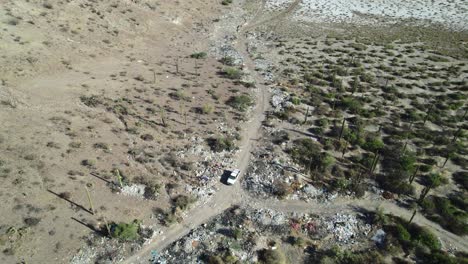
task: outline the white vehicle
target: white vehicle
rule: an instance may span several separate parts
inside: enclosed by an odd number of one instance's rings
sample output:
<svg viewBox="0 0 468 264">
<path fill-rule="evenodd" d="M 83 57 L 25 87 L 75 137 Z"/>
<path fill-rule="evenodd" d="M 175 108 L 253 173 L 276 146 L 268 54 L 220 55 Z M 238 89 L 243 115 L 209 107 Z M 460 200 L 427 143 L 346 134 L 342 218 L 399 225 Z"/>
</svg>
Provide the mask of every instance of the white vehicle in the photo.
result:
<svg viewBox="0 0 468 264">
<path fill-rule="evenodd" d="M 227 180 L 227 184 L 232 185 L 235 183 L 240 173 L 240 170 L 238 169 L 234 169 L 229 176 Z"/>
</svg>

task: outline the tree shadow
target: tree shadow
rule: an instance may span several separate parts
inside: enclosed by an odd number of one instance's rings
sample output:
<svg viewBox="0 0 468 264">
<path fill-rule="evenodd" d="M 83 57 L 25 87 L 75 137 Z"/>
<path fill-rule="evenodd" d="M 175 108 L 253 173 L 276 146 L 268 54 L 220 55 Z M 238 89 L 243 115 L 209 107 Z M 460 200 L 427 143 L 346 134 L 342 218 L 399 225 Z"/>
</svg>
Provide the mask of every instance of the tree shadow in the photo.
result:
<svg viewBox="0 0 468 264">
<path fill-rule="evenodd" d="M 96 172 L 92 172 L 89 174 L 107 183 L 108 184 L 114 184 L 115 186 L 115 183 L 108 180 L 102 177 L 97 173 Z"/>
<path fill-rule="evenodd" d="M 89 213 L 89 214 L 93 215 L 93 211 L 92 213 L 91 210 L 87 209 L 83 206 L 76 203 L 65 197 L 64 196 L 54 192 L 54 191 L 48 189 L 47 191 L 51 193 L 59 198 L 64 200 L 68 202 L 74 206 L 83 210 Z"/>
<path fill-rule="evenodd" d="M 79 220 L 74 217 L 71 217 L 71 219 L 84 226 L 88 228 L 94 232 L 102 236 L 106 236 L 107 234 L 107 232 L 97 228 L 96 227 L 89 223 L 85 223 L 84 221 Z"/>
</svg>

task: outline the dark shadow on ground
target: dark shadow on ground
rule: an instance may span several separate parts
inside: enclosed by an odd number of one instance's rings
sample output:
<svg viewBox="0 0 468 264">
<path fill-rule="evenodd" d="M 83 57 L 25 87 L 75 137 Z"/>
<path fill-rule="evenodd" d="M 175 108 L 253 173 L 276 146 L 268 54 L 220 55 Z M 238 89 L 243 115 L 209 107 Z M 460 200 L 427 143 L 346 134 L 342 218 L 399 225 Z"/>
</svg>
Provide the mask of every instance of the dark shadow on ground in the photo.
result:
<svg viewBox="0 0 468 264">
<path fill-rule="evenodd" d="M 224 171 L 221 177 L 220 182 L 226 185 L 230 185 L 227 182 L 228 177 L 230 176 L 231 172 L 230 170 L 224 170 Z"/>
<path fill-rule="evenodd" d="M 90 214 L 94 214 L 90 211 L 92 210 L 87 209 L 83 206 L 76 203 L 65 197 L 62 196 L 64 195 L 61 195 L 50 190 L 46 190 L 49 192 L 53 194 L 59 198 L 60 198 L 70 203 L 71 205 L 76 206 L 76 207 L 81 209 L 89 213 Z"/>
</svg>

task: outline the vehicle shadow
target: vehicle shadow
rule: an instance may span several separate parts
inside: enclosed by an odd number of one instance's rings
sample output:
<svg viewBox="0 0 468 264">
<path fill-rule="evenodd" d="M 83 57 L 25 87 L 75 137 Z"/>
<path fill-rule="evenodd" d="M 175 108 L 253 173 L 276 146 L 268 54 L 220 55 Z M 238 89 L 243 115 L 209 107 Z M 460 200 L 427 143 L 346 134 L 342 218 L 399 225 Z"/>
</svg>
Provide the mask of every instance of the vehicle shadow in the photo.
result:
<svg viewBox="0 0 468 264">
<path fill-rule="evenodd" d="M 228 178 L 230 175 L 232 171 L 228 170 L 224 170 L 222 176 L 221 174 L 220 182 L 226 185 L 230 185 L 227 182 Z"/>
</svg>

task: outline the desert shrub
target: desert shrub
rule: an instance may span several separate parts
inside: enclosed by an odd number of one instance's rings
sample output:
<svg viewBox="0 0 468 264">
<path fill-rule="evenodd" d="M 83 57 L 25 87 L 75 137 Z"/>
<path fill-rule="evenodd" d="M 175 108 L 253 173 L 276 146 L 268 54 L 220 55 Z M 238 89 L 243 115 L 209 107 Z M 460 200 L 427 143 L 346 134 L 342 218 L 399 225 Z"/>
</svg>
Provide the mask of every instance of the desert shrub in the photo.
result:
<svg viewBox="0 0 468 264">
<path fill-rule="evenodd" d="M 276 131 L 272 133 L 272 142 L 279 145 L 285 142 L 289 141 L 290 137 L 287 131 L 281 130 L 280 131 Z"/>
<path fill-rule="evenodd" d="M 194 53 L 190 55 L 191 58 L 198 59 L 203 59 L 207 57 L 207 53 L 205 52 L 196 52 L 198 53 Z"/>
<path fill-rule="evenodd" d="M 398 223 L 396 226 L 396 232 L 397 238 L 401 241 L 406 242 L 410 242 L 411 238 L 411 234 L 408 231 L 402 224 Z"/>
<path fill-rule="evenodd" d="M 229 137 L 219 137 L 217 138 L 211 138 L 207 139 L 208 144 L 210 147 L 212 151 L 219 152 L 226 150 L 227 151 L 231 151 L 235 149 L 236 148 L 235 143 L 233 138 Z"/>
<path fill-rule="evenodd" d="M 259 252 L 260 253 L 259 260 L 264 264 L 285 264 L 286 262 L 286 258 L 284 254 L 281 250 L 277 249 L 275 250 L 269 249 L 265 249 Z"/>
<path fill-rule="evenodd" d="M 176 216 L 174 212 L 167 212 L 163 214 L 163 219 L 160 221 L 166 226 L 170 226 L 175 223 L 179 220 L 177 216 Z"/>
<path fill-rule="evenodd" d="M 454 172 L 452 176 L 456 183 L 460 185 L 465 191 L 468 191 L 468 172 L 464 171 L 460 171 L 458 172 Z"/>
<path fill-rule="evenodd" d="M 159 194 L 160 188 L 161 190 L 161 185 L 156 183 L 152 184 L 150 184 L 146 185 L 144 192 L 144 197 L 147 199 L 156 199 L 156 198 Z"/>
<path fill-rule="evenodd" d="M 435 62 L 449 62 L 449 59 L 439 56 L 435 55 L 431 55 L 426 58 L 429 60 Z"/>
<path fill-rule="evenodd" d="M 425 198 L 421 205 L 423 209 L 423 213 L 429 218 L 434 221 L 438 222 L 441 226 L 450 231 L 456 234 L 460 235 L 464 235 L 468 234 L 468 224 L 465 222 L 468 218 L 468 213 L 466 213 L 467 203 L 460 195 L 457 195 L 452 198 L 452 200 L 444 197 L 432 196 Z M 451 202 L 455 202 L 455 204 Z"/>
<path fill-rule="evenodd" d="M 286 183 L 282 182 L 276 182 L 273 188 L 274 189 L 273 191 L 274 195 L 278 196 L 278 198 L 283 199 L 293 192 L 291 186 Z"/>
<path fill-rule="evenodd" d="M 414 225 L 411 226 L 411 231 L 413 234 L 412 236 L 417 243 L 420 243 L 426 246 L 432 250 L 440 250 L 441 248 L 441 243 L 437 237 L 436 235 L 435 235 L 426 228 L 421 227 Z"/>
<path fill-rule="evenodd" d="M 468 263 L 468 259 L 465 257 L 458 257 L 449 255 L 447 252 L 437 251 L 430 251 L 430 252 L 419 254 L 418 255 L 420 262 L 426 264 L 466 264 Z"/>
<path fill-rule="evenodd" d="M 53 9 L 53 5 L 51 3 L 45 2 L 45 4 L 44 2 L 42 6 L 47 9 Z"/>
<path fill-rule="evenodd" d="M 172 99 L 177 100 L 182 100 L 189 101 L 190 99 L 190 97 L 186 96 L 186 95 L 183 90 L 178 90 L 174 92 L 171 92 L 168 94 Z"/>
<path fill-rule="evenodd" d="M 354 114 L 359 114 L 362 109 L 362 105 L 360 101 L 351 97 L 345 97 L 339 102 L 338 106 L 345 110 L 347 110 Z"/>
<path fill-rule="evenodd" d="M 233 3 L 233 0 L 222 0 L 221 4 L 224 5 L 229 5 Z"/>
<path fill-rule="evenodd" d="M 365 73 L 361 75 L 361 80 L 364 82 L 370 83 L 374 82 L 375 78 L 374 75 L 373 75 L 370 73 Z"/>
<path fill-rule="evenodd" d="M 219 61 L 222 63 L 229 66 L 234 66 L 235 64 L 235 59 L 233 57 L 227 56 L 225 57 L 224 57 Z"/>
<path fill-rule="evenodd" d="M 364 196 L 365 195 L 366 187 L 364 184 L 360 183 L 353 183 L 349 185 L 349 189 L 356 197 L 360 198 Z"/>
<path fill-rule="evenodd" d="M 324 254 L 319 263 L 322 264 L 357 264 L 368 263 L 381 264 L 385 263 L 382 256 L 376 251 L 354 252 L 347 250 L 343 251 L 336 247 L 330 250 Z"/>
<path fill-rule="evenodd" d="M 378 151 L 384 148 L 385 145 L 381 139 L 376 137 L 368 137 L 365 142 L 362 146 L 364 149 L 369 151 L 374 152 Z"/>
<path fill-rule="evenodd" d="M 408 151 L 402 154 L 400 150 L 392 148 L 387 148 L 382 150 L 383 160 L 381 161 L 383 174 L 377 176 L 377 180 L 382 188 L 400 194 L 414 194 L 414 187 L 408 183 L 408 179 L 410 175 L 414 172 L 416 159 L 415 153 Z"/>
<path fill-rule="evenodd" d="M 96 165 L 96 161 L 94 160 L 86 159 L 81 161 L 81 165 L 85 166 L 86 167 L 92 168 L 93 167 Z"/>
<path fill-rule="evenodd" d="M 316 125 L 320 127 L 324 128 L 328 127 L 328 119 L 324 118 L 323 118 L 316 120 Z"/>
<path fill-rule="evenodd" d="M 293 236 L 294 237 L 290 237 L 289 239 L 292 245 L 294 246 L 303 248 L 304 247 L 307 245 L 307 242 L 303 237 Z"/>
<path fill-rule="evenodd" d="M 363 51 L 367 49 L 367 46 L 363 44 L 359 43 L 350 43 L 349 46 L 350 47 L 358 51 Z"/>
<path fill-rule="evenodd" d="M 281 111 L 274 112 L 274 116 L 278 118 L 278 119 L 285 120 L 289 120 L 293 117 L 290 116 L 296 111 L 294 109 L 289 107 L 286 107 Z"/>
<path fill-rule="evenodd" d="M 294 96 L 294 97 L 291 98 L 291 102 L 295 105 L 299 105 L 301 102 L 300 98 Z"/>
<path fill-rule="evenodd" d="M 28 226 L 34 226 L 38 225 L 41 220 L 40 218 L 32 217 L 28 217 L 23 219 L 24 223 Z"/>
<path fill-rule="evenodd" d="M 242 75 L 243 75 L 242 71 L 236 68 L 231 67 L 227 67 L 229 68 L 224 69 L 222 73 L 226 78 L 234 80 L 238 80 L 241 79 Z"/>
<path fill-rule="evenodd" d="M 237 110 L 242 111 L 246 111 L 248 107 L 252 106 L 254 104 L 253 100 L 249 95 L 245 94 L 237 96 L 232 96 L 226 103 Z"/>
<path fill-rule="evenodd" d="M 205 114 L 209 114 L 213 112 L 214 111 L 214 107 L 213 106 L 209 104 L 206 104 L 202 106 L 201 109 L 202 113 Z"/>
<path fill-rule="evenodd" d="M 174 206 L 182 210 L 186 210 L 194 201 L 194 199 L 188 196 L 184 195 L 179 195 L 172 200 Z"/>
<path fill-rule="evenodd" d="M 220 256 L 216 255 L 211 255 L 207 257 L 206 262 L 208 264 L 224 264 L 224 262 L 222 258 Z"/>
<path fill-rule="evenodd" d="M 439 173 L 433 173 L 435 172 L 431 173 L 427 176 L 425 178 L 425 183 L 427 186 L 431 186 L 433 188 L 440 187 L 438 186 L 444 185 L 448 183 L 448 179 L 443 176 Z"/>
<path fill-rule="evenodd" d="M 99 100 L 99 97 L 95 95 L 90 95 L 92 96 L 81 96 L 80 99 L 82 103 L 89 107 L 96 107 L 103 103 L 102 102 L 100 98 Z"/>
<path fill-rule="evenodd" d="M 320 145 L 311 139 L 307 138 L 299 139 L 294 141 L 294 146 L 287 151 L 295 161 L 300 164 L 304 166 L 308 169 L 317 169 L 323 172 L 333 165 L 335 161 L 332 156 L 325 152 L 321 152 Z"/>
<path fill-rule="evenodd" d="M 241 229 L 237 228 L 236 228 L 232 230 L 232 237 L 237 240 L 241 239 L 243 235 L 243 233 Z"/>
<path fill-rule="evenodd" d="M 133 222 L 129 223 L 123 223 L 115 224 L 117 223 L 112 223 L 110 227 L 110 236 L 124 241 L 128 241 L 135 240 L 139 238 L 139 231 L 140 225 L 138 220 L 134 220 Z"/>
</svg>

